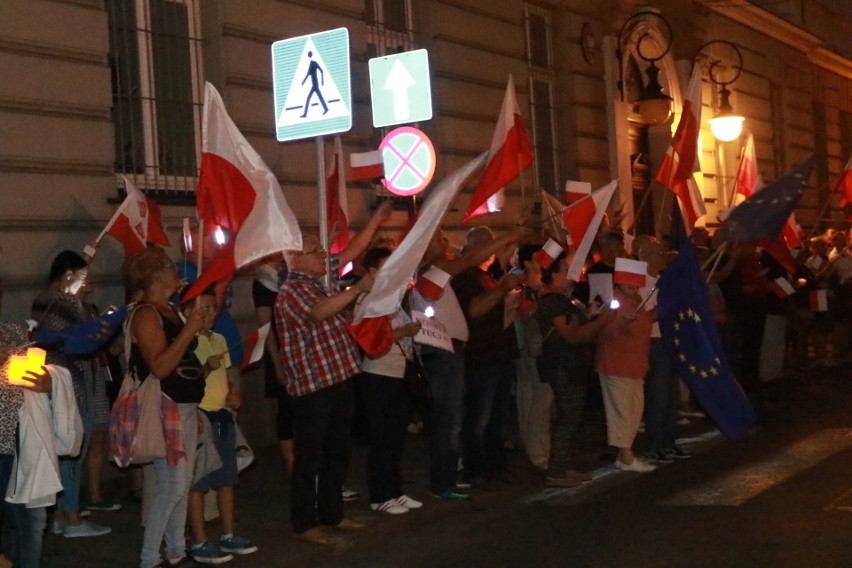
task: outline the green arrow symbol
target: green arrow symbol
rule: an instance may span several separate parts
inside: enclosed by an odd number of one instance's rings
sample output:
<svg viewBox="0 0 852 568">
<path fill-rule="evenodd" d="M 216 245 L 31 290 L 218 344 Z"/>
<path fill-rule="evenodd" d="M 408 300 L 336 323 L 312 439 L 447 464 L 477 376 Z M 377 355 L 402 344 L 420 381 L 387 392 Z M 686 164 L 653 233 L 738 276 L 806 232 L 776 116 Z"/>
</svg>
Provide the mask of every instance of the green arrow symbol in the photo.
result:
<svg viewBox="0 0 852 568">
<path fill-rule="evenodd" d="M 408 89 L 416 84 L 414 80 L 400 60 L 398 58 L 393 64 L 390 72 L 388 75 L 383 88 L 392 92 L 395 120 L 406 120 L 409 116 Z"/>
</svg>

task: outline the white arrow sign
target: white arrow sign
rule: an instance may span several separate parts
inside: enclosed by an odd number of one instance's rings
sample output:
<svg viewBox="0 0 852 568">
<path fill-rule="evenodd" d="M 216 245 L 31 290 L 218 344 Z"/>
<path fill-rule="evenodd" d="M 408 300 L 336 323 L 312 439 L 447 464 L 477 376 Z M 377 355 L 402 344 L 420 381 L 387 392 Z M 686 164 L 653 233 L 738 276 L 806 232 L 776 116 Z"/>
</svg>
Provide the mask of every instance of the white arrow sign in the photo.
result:
<svg viewBox="0 0 852 568">
<path fill-rule="evenodd" d="M 408 89 L 415 85 L 415 81 L 400 60 L 396 60 L 393 65 L 384 85 L 384 90 L 391 90 L 393 94 L 394 115 L 396 120 L 406 120 L 409 115 Z"/>
</svg>

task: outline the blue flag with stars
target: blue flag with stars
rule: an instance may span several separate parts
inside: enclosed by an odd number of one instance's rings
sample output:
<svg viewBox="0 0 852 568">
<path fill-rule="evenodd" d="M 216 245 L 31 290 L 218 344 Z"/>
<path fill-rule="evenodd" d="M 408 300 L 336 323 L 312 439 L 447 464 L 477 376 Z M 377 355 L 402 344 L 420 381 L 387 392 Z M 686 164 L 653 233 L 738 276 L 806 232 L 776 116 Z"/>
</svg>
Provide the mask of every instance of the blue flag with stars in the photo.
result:
<svg viewBox="0 0 852 568">
<path fill-rule="evenodd" d="M 78 323 L 57 331 L 43 330 L 36 329 L 33 333 L 33 340 L 37 345 L 46 346 L 61 343 L 65 353 L 71 355 L 86 355 L 94 352 L 104 346 L 116 334 L 126 317 L 129 306 L 124 306 L 118 309 L 95 318 Z"/>
<path fill-rule="evenodd" d="M 751 242 L 775 238 L 780 234 L 790 215 L 799 203 L 814 165 L 814 156 L 812 152 L 808 157 L 788 173 L 749 197 L 732 211 L 724 223 L 727 230 L 727 241 L 736 243 Z"/>
<path fill-rule="evenodd" d="M 756 413 L 739 385 L 731 374 L 712 314 L 705 282 L 701 272 L 695 247 L 688 241 L 683 241 L 679 252 L 658 280 L 657 312 L 662 339 L 680 376 L 685 380 L 700 404 L 717 425 L 723 434 L 732 439 L 738 438 L 756 421 Z"/>
</svg>

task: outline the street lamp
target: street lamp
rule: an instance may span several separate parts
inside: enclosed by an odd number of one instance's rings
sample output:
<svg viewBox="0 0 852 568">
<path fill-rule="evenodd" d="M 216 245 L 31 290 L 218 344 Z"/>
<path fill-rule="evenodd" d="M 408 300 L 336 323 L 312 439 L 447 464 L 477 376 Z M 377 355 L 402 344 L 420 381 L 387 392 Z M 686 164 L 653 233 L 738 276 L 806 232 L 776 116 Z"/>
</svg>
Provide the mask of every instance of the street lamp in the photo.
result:
<svg viewBox="0 0 852 568">
<path fill-rule="evenodd" d="M 739 62 L 734 68 L 736 72 L 728 81 L 721 81 L 714 73 L 722 62 L 719 58 L 711 61 L 708 71 L 709 80 L 714 84 L 720 86 L 719 95 L 719 102 L 714 117 L 709 121 L 713 135 L 720 141 L 725 142 L 733 140 L 740 136 L 744 117 L 735 113 L 729 99 L 731 93 L 727 86 L 731 84 L 738 79 L 742 71 L 743 59 L 739 48 L 731 42 L 724 40 L 714 40 L 704 44 L 699 50 L 699 55 L 708 46 L 715 43 L 723 44 L 731 48 L 736 55 Z"/>
<path fill-rule="evenodd" d="M 616 55 L 620 65 L 620 73 L 622 78 L 619 82 L 619 88 L 623 91 L 623 67 L 622 62 L 626 44 L 635 43 L 637 56 L 648 63 L 646 70 L 647 81 L 643 86 L 636 102 L 636 109 L 644 124 L 655 125 L 665 122 L 671 115 L 671 104 L 673 99 L 663 92 L 659 79 L 660 69 L 656 66 L 656 62 L 663 58 L 670 50 L 672 41 L 672 30 L 668 21 L 660 14 L 650 11 L 643 11 L 635 14 L 626 20 L 619 31 Z M 656 18 L 663 23 L 667 32 L 664 37 L 665 45 L 657 57 L 646 56 L 642 51 L 642 42 L 652 37 L 647 31 L 642 31 L 634 41 L 633 37 L 636 30 L 635 24 L 631 24 L 636 19 L 650 17 Z M 624 37 L 628 29 L 628 35 Z"/>
</svg>

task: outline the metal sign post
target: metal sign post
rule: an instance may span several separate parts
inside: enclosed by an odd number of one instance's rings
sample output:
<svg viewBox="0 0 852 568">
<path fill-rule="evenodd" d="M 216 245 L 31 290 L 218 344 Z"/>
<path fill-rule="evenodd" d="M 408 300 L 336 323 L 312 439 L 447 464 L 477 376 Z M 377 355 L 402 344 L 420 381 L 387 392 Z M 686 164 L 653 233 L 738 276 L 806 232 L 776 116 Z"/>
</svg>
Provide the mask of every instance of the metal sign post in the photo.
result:
<svg viewBox="0 0 852 568">
<path fill-rule="evenodd" d="M 325 176 L 324 139 L 322 135 L 315 138 L 316 146 L 317 176 L 318 182 L 319 224 L 321 246 L 323 250 L 328 251 L 330 245 L 328 231 L 327 206 L 326 180 Z M 325 257 L 325 276 L 324 281 L 326 289 L 331 291 L 330 258 L 328 252 Z"/>
</svg>

